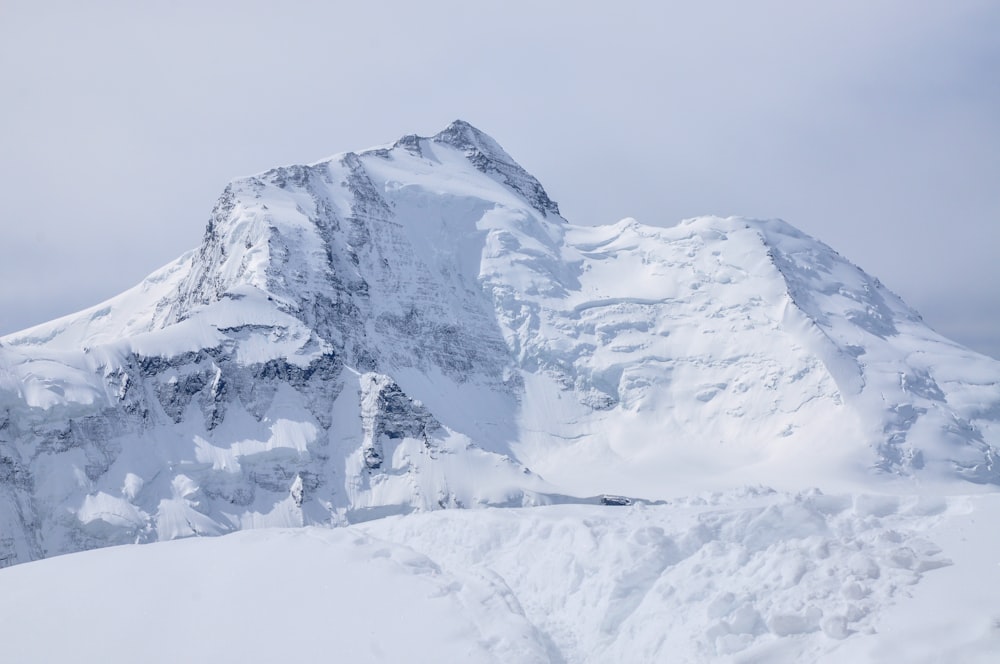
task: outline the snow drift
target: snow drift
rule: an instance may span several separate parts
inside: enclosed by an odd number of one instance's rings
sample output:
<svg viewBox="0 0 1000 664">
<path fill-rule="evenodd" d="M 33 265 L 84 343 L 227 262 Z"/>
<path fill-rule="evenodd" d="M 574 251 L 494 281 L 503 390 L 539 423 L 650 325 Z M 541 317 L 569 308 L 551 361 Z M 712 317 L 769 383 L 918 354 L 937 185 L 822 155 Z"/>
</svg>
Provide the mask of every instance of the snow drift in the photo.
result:
<svg viewBox="0 0 1000 664">
<path fill-rule="evenodd" d="M 872 663 L 994 663 L 1000 642 L 996 532 L 974 523 L 995 523 L 1000 511 L 997 495 L 941 498 L 744 491 L 702 495 L 655 506 L 614 507 L 566 505 L 518 509 L 450 510 L 381 519 L 339 528 L 264 529 L 140 546 L 112 547 L 0 569 L 0 634 L 6 659 L 17 662 L 75 662 L 278 661 L 423 662 L 583 663 L 587 662 Z"/>
</svg>

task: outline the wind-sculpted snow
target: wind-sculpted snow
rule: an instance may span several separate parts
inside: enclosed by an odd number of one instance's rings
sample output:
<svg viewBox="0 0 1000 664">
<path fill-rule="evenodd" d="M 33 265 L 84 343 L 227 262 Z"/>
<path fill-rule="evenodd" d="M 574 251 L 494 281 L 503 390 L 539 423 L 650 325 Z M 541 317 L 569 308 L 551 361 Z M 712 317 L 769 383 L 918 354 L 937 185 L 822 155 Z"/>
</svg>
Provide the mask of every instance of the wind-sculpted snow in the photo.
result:
<svg viewBox="0 0 1000 664">
<path fill-rule="evenodd" d="M 969 557 L 958 539 L 971 538 L 976 551 L 996 552 L 996 529 L 967 529 L 972 521 L 995 522 L 997 497 L 935 499 L 868 494 L 778 493 L 758 488 L 676 499 L 667 504 L 624 507 L 565 505 L 526 509 L 452 510 L 382 519 L 335 529 L 267 529 L 213 538 L 87 552 L 0 570 L 0 633 L 6 658 L 20 662 L 80 661 L 228 661 L 297 659 L 379 662 L 480 662 L 580 664 L 606 662 L 936 662 L 990 663 L 995 659 L 1000 608 L 994 589 L 1000 576 L 994 556 Z M 52 625 L 59 625 L 59 638 L 51 638 Z"/>
<path fill-rule="evenodd" d="M 519 511 L 438 515 L 368 523 L 360 530 L 383 539 L 402 543 L 430 558 L 446 574 L 475 573 L 494 579 L 517 600 L 515 611 L 548 636 L 559 655 L 550 661 L 581 662 L 624 661 L 708 662 L 739 654 L 746 661 L 816 661 L 853 635 L 874 634 L 880 610 L 898 600 L 926 573 L 952 563 L 927 536 L 949 507 L 945 501 L 868 495 L 827 495 L 814 491 L 792 496 L 751 489 L 672 501 L 668 505 L 597 509 L 580 507 L 550 508 L 532 515 Z"/>
<path fill-rule="evenodd" d="M 787 488 L 961 483 L 999 484 L 1000 364 L 940 338 L 891 292 L 830 249 L 782 222 L 704 217 L 661 229 L 628 220 L 594 229 L 570 225 L 539 183 L 487 135 L 460 120 L 430 139 L 408 135 L 390 146 L 272 170 L 229 183 L 212 212 L 201 246 L 125 293 L 94 308 L 0 339 L 0 565 L 115 543 L 142 542 L 266 526 L 336 525 L 446 507 L 513 506 L 595 501 L 594 495 L 651 500 L 754 482 Z"/>
</svg>

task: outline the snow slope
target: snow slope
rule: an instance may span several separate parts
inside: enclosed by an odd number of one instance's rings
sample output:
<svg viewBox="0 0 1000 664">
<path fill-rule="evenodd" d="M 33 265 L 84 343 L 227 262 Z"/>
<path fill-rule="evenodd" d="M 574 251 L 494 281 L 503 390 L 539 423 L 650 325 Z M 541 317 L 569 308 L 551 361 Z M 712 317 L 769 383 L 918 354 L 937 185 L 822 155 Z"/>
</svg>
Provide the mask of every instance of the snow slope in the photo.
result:
<svg viewBox="0 0 1000 664">
<path fill-rule="evenodd" d="M 599 502 L 604 493 L 654 501 L 759 482 L 787 491 L 816 486 L 828 491 L 963 492 L 996 487 L 1000 364 L 941 338 L 889 290 L 826 246 L 780 221 L 701 217 L 667 229 L 626 221 L 595 229 L 567 224 L 540 184 L 487 135 L 459 120 L 432 138 L 406 136 L 392 145 L 238 179 L 226 188 L 213 211 L 201 246 L 116 298 L 85 311 L 0 339 L 0 556 L 5 565 L 98 546 L 219 534 L 248 528 L 351 524 L 388 515 L 445 508 Z"/>
<path fill-rule="evenodd" d="M 1000 579 L 997 530 L 979 526 L 1000 519 L 997 495 L 943 499 L 742 490 L 696 497 L 656 506 L 611 507 L 568 505 L 521 509 L 451 510 L 383 519 L 337 529 L 268 529 L 143 546 L 123 546 L 59 557 L 0 570 L 0 639 L 5 659 L 21 662 L 79 661 L 220 662 L 284 660 L 374 662 L 793 662 L 993 662 L 1000 646 L 1000 597 L 993 591 Z"/>
</svg>

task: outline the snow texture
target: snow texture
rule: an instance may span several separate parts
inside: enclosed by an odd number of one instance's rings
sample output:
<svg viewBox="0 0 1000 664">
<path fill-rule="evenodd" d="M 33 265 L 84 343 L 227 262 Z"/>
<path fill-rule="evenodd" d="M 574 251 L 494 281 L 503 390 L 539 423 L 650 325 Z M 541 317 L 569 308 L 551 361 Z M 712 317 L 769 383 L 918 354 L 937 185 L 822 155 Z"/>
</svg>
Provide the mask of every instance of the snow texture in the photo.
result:
<svg viewBox="0 0 1000 664">
<path fill-rule="evenodd" d="M 0 569 L 0 634 L 5 658 L 15 662 L 198 661 L 273 661 L 293 657 L 307 661 L 564 663 L 629 662 L 773 662 L 870 663 L 891 661 L 993 663 L 1000 641 L 1000 603 L 994 590 L 1000 579 L 996 529 L 975 526 L 1000 519 L 997 495 L 934 499 L 866 494 L 779 493 L 758 489 L 706 494 L 655 506 L 614 507 L 567 505 L 522 509 L 450 510 L 382 519 L 340 528 L 262 529 L 212 538 L 109 548 Z"/>
</svg>

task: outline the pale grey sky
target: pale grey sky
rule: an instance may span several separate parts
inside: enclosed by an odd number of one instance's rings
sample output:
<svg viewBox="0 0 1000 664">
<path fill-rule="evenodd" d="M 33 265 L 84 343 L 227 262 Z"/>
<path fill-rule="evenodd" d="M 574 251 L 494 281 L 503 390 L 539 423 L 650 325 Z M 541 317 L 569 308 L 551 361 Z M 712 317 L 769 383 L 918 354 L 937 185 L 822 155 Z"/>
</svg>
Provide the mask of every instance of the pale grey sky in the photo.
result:
<svg viewBox="0 0 1000 664">
<path fill-rule="evenodd" d="M 407 133 L 432 134 L 460 116 L 489 133 L 544 184 L 570 222 L 609 223 L 627 215 L 660 226 L 705 213 L 783 218 L 827 243 L 903 296 L 939 332 L 1000 358 L 1000 9 L 994 0 L 756 1 L 565 3 L 549 2 L 26 2 L 6 0 L 0 6 L 0 199 L 0 335 L 74 311 L 116 294 L 198 243 L 213 203 L 229 179 L 283 164 L 313 161 L 337 152 L 390 142 Z"/>
</svg>

